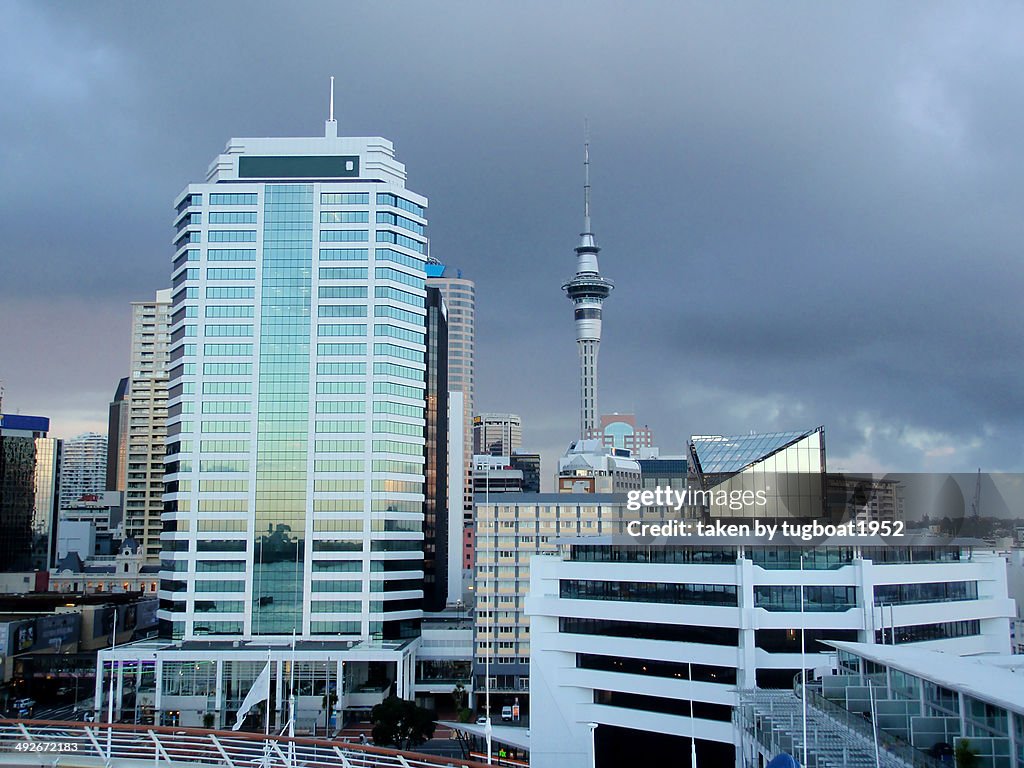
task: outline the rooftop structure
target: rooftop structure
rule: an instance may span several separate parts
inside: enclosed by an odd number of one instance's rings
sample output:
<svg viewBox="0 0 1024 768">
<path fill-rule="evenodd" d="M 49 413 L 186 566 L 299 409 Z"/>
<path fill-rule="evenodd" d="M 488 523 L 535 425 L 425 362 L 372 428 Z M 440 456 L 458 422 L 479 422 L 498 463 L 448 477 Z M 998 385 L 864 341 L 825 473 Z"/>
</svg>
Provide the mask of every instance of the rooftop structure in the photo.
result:
<svg viewBox="0 0 1024 768">
<path fill-rule="evenodd" d="M 803 431 L 754 434 L 736 436 L 696 435 L 691 438 L 689 446 L 689 471 L 693 487 L 703 490 L 714 489 L 716 499 L 707 505 L 705 515 L 717 517 L 821 520 L 825 513 L 825 473 L 826 469 L 824 427 Z M 752 492 L 764 495 L 764 504 L 739 506 L 721 501 L 745 492 Z"/>
<path fill-rule="evenodd" d="M 633 459 L 628 449 L 608 448 L 599 440 L 579 440 L 570 444 L 565 454 L 559 458 L 556 482 L 558 491 L 566 493 L 624 493 L 641 487 L 641 472 L 639 463 Z"/>
<path fill-rule="evenodd" d="M 635 456 L 645 449 L 652 449 L 654 445 L 653 433 L 647 425 L 638 426 L 635 414 L 626 414 L 615 413 L 601 415 L 598 424 L 584 435 L 584 439 L 596 439 L 602 441 L 607 448 L 622 448 L 629 449 Z"/>
<path fill-rule="evenodd" d="M 738 473 L 772 456 L 821 430 L 821 428 L 804 432 L 795 431 L 768 433 L 754 433 L 736 436 L 696 435 L 691 438 L 692 451 L 700 472 L 705 475 L 728 475 Z"/>
</svg>

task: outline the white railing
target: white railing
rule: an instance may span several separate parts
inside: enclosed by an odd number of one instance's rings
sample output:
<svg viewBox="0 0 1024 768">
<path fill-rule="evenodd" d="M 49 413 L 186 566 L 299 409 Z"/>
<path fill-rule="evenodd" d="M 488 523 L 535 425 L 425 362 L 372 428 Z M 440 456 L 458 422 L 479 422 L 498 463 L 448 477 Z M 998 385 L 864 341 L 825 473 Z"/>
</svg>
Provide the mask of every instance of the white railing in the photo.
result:
<svg viewBox="0 0 1024 768">
<path fill-rule="evenodd" d="M 482 763 L 455 758 L 441 757 L 331 740 L 185 728 L 31 720 L 0 720 L 0 764 L 57 765 L 68 763 L 102 766 L 139 765 L 140 760 L 157 768 L 175 765 L 207 765 L 239 768 L 391 768 L 487 768 Z"/>
</svg>

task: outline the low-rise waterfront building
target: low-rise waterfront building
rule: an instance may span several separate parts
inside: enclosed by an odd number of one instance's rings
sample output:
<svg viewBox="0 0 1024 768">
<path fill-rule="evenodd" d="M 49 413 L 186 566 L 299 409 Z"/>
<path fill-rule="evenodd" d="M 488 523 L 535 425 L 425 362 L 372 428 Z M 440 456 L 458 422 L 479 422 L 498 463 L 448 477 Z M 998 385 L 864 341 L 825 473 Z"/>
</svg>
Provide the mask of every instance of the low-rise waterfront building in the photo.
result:
<svg viewBox="0 0 1024 768">
<path fill-rule="evenodd" d="M 939 539 L 904 540 L 846 539 L 818 543 L 787 541 L 771 544 L 727 538 L 641 543 L 634 539 L 591 538 L 562 543 L 560 557 L 534 557 L 530 563 L 530 593 L 525 605 L 530 622 L 531 757 L 536 768 L 592 766 L 590 725 L 597 723 L 598 767 L 631 744 L 636 758 L 689 753 L 689 735 L 696 736 L 698 752 L 717 765 L 732 762 L 734 738 L 732 715 L 740 689 L 789 689 L 800 670 L 830 670 L 834 642 L 882 643 L 958 654 L 1009 653 L 1009 621 L 1015 610 L 1007 595 L 1005 559 L 961 542 Z"/>
</svg>

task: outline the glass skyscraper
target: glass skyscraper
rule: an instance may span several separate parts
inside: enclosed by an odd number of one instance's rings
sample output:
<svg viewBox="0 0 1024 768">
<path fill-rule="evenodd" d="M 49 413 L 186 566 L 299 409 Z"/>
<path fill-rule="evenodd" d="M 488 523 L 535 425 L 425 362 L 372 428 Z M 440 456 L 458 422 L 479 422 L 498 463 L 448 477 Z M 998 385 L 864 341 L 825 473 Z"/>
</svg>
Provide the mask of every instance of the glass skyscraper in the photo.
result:
<svg viewBox="0 0 1024 768">
<path fill-rule="evenodd" d="M 62 441 L 48 437 L 49 418 L 0 413 L 0 571 L 11 572 L 48 569 L 53 563 L 56 546 L 56 528 L 59 493 L 59 481 Z"/>
<path fill-rule="evenodd" d="M 423 612 L 426 365 L 426 198 L 405 188 L 406 173 L 386 138 L 338 138 L 336 122 L 328 121 L 324 137 L 233 139 L 211 165 L 205 181 L 189 185 L 177 196 L 170 315 L 170 349 L 160 603 L 161 638 L 173 641 L 157 654 L 161 680 L 169 681 L 175 665 L 196 663 L 189 641 L 202 640 L 221 699 L 215 706 L 218 718 L 229 714 L 271 653 L 275 663 L 272 707 L 281 712 L 281 675 L 297 675 L 300 712 L 321 708 L 325 689 L 360 690 L 359 704 L 369 706 L 388 692 L 411 698 L 415 647 Z M 165 712 L 184 705 L 160 682 L 155 707 Z M 166 722 L 199 722 L 183 711 Z M 353 706 L 346 693 L 337 707 Z"/>
</svg>

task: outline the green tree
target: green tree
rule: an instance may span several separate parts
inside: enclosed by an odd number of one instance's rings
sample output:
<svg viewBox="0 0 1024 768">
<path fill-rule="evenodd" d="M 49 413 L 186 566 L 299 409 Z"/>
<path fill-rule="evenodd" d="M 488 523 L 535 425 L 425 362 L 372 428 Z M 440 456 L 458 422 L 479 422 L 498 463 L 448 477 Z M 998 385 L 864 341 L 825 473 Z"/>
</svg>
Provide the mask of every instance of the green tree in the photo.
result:
<svg viewBox="0 0 1024 768">
<path fill-rule="evenodd" d="M 955 762 L 956 768 L 977 768 L 980 764 L 978 754 L 970 745 L 968 739 L 962 739 L 957 745 L 955 749 Z"/>
<path fill-rule="evenodd" d="M 466 698 L 466 691 L 464 685 L 461 683 L 457 683 L 451 694 L 455 707 L 456 711 L 460 711 L 464 706 Z"/>
<path fill-rule="evenodd" d="M 380 746 L 392 745 L 404 750 L 420 745 L 432 738 L 435 730 L 434 712 L 418 706 L 413 702 L 391 696 L 373 708 L 371 715 L 374 725 L 372 733 L 374 744 Z"/>
</svg>

